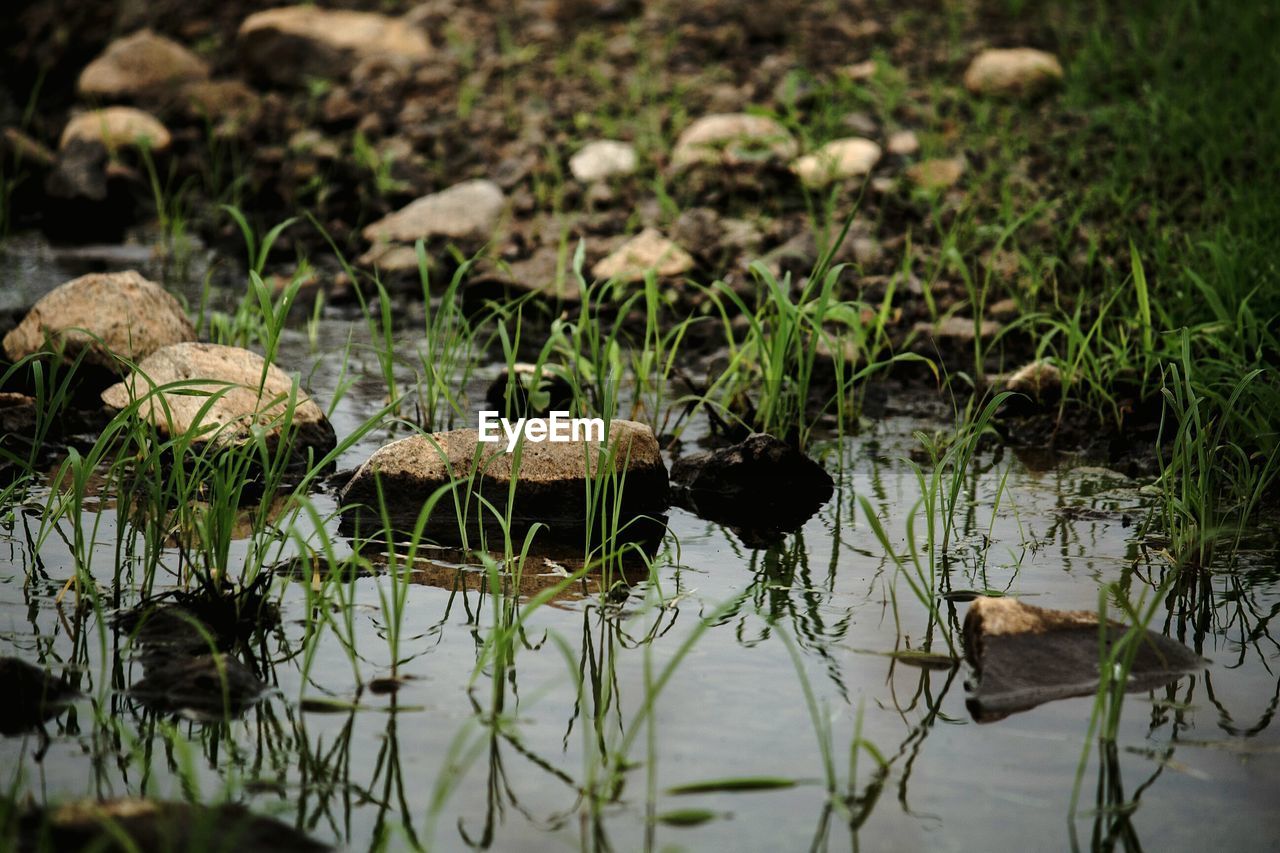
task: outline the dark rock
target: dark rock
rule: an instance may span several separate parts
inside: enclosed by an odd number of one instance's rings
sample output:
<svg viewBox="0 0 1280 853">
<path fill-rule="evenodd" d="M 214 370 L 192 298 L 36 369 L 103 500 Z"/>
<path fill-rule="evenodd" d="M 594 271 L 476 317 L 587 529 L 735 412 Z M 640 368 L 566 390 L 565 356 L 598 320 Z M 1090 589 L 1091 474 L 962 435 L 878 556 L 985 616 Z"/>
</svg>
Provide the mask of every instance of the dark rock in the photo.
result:
<svg viewBox="0 0 1280 853">
<path fill-rule="evenodd" d="M 1121 640 L 1128 628 L 1114 621 L 1100 627 L 1097 613 L 1086 611 L 1059 611 L 1030 606 L 1010 598 L 979 597 L 971 604 L 964 623 L 965 651 L 977 677 L 967 704 L 978 722 L 990 722 L 1055 699 L 1095 694 L 1099 685 L 1100 636 L 1109 644 Z M 1202 667 L 1205 661 L 1182 644 L 1148 629 L 1138 647 L 1125 687 L 1126 691 L 1154 690 Z"/>
<path fill-rule="evenodd" d="M 220 653 L 193 656 L 151 657 L 144 660 L 145 675 L 130 688 L 130 695 L 147 706 L 168 713 L 191 713 L 201 718 L 220 719 L 225 713 L 238 714 L 260 699 L 268 688 L 249 668 L 232 656 Z"/>
<path fill-rule="evenodd" d="M 511 371 L 503 370 L 490 385 L 486 392 L 486 402 L 494 409 L 506 414 L 509 385 L 511 393 L 511 409 L 508 416 L 513 417 L 525 416 L 544 417 L 552 410 L 568 410 L 572 403 L 574 396 L 572 387 L 566 379 L 554 373 L 545 364 L 539 372 L 536 365 L 517 362 Z"/>
<path fill-rule="evenodd" d="M 15 657 L 0 657 L 0 694 L 5 698 L 0 704 L 0 735 L 9 736 L 16 735 L 38 726 L 58 713 L 79 694 L 59 679 L 44 670 Z"/>
<path fill-rule="evenodd" d="M 109 853 L 128 850 L 149 853 L 183 850 L 234 850 L 238 853 L 314 853 L 331 849 L 277 820 L 252 813 L 239 803 L 208 806 L 133 798 L 73 802 L 47 809 L 32 809 L 19 818 L 19 849 L 94 850 Z"/>
<path fill-rule="evenodd" d="M 735 446 L 692 455 L 676 461 L 671 473 L 677 503 L 700 517 L 734 527 L 745 540 L 768 541 L 798 528 L 831 497 L 834 486 L 832 478 L 819 464 L 773 436 L 757 432 Z"/>
</svg>

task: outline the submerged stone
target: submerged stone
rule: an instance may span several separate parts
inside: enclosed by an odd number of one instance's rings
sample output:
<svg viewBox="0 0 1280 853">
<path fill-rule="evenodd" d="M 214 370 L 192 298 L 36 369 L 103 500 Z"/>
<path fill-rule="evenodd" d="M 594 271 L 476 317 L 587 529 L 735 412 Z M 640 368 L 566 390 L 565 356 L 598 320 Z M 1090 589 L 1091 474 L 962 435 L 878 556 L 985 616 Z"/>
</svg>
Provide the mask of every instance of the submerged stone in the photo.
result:
<svg viewBox="0 0 1280 853">
<path fill-rule="evenodd" d="M 830 499 L 835 483 L 822 466 L 791 446 L 768 434 L 756 433 L 736 445 L 685 457 L 674 462 L 671 475 L 678 503 L 698 516 L 733 527 L 748 544 L 775 540 L 799 527 Z"/>
<path fill-rule="evenodd" d="M 1095 694 L 1099 685 L 1100 640 L 1110 644 L 1119 640 L 1128 629 L 1115 621 L 1101 627 L 1096 613 L 1088 611 L 1058 611 L 1028 605 L 1011 598 L 978 597 L 971 604 L 964 623 L 965 652 L 977 678 L 967 703 L 972 714 L 980 722 L 993 721 L 1056 699 Z M 1125 686 L 1127 691 L 1156 689 L 1202 667 L 1204 660 L 1182 644 L 1148 629 L 1140 640 Z"/>
<path fill-rule="evenodd" d="M 0 704 L 0 735 L 12 736 L 37 727 L 58 713 L 79 694 L 45 670 L 15 657 L 0 657 L 0 694 L 4 697 Z"/>
<path fill-rule="evenodd" d="M 1032 48 L 1013 48 L 1009 49 L 987 49 L 978 54 L 969 65 L 964 76 L 964 84 L 970 92 L 980 95 L 1013 98 L 1028 98 L 1043 93 L 1057 84 L 1063 78 L 1063 69 L 1057 58 L 1052 54 Z"/>
<path fill-rule="evenodd" d="M 155 656 L 145 660 L 145 675 L 130 688 L 129 692 L 132 697 L 152 708 L 169 713 L 184 713 L 203 718 L 218 719 L 227 713 L 238 714 L 261 698 L 269 687 L 235 657 L 222 653 L 210 653 L 193 656 Z"/>
<path fill-rule="evenodd" d="M 103 52 L 83 69 L 78 80 L 77 89 L 82 97 L 107 99 L 136 97 L 160 93 L 186 82 L 209 78 L 209 68 L 206 62 L 184 46 L 149 29 L 145 29 L 112 41 Z"/>
<path fill-rule="evenodd" d="M 31 810 L 19 817 L 20 849 L 44 849 L 44 844 L 58 850 L 142 851 L 146 853 L 185 850 L 233 850 L 239 853 L 317 853 L 331 849 L 276 819 L 254 814 L 238 803 L 209 806 L 135 798 L 89 800 L 66 803 L 52 808 Z"/>
<path fill-rule="evenodd" d="M 167 435 L 193 435 L 199 440 L 230 446 L 250 440 L 253 430 L 265 430 L 268 441 L 277 442 L 287 419 L 293 434 L 293 451 L 298 452 L 312 447 L 323 455 L 337 445 L 334 430 L 318 405 L 300 388 L 295 391 L 292 377 L 276 366 L 266 364 L 260 355 L 240 348 L 203 343 L 183 343 L 161 348 L 140 362 L 136 371 L 101 393 L 103 402 L 119 411 L 140 400 L 138 413 Z M 156 392 L 159 387 L 181 382 L 173 388 Z M 210 406 L 208 397 L 218 395 Z"/>
<path fill-rule="evenodd" d="M 457 505 L 466 505 L 469 488 L 472 500 L 469 518 L 492 515 L 475 504 L 476 497 L 483 497 L 505 514 L 514 476 L 515 480 L 511 515 L 513 522 L 526 525 L 538 521 L 552 526 L 552 534 L 580 532 L 590 510 L 586 496 L 588 481 L 603 489 L 610 479 L 608 465 L 622 483 L 620 501 L 624 519 L 660 513 L 667 507 L 668 476 L 656 439 L 647 425 L 614 418 L 610 423 L 606 442 L 580 438 L 563 442 L 524 440 L 517 468 L 515 455 L 507 452 L 506 440 L 490 443 L 480 441 L 477 429 L 462 429 L 401 439 L 375 451 L 340 492 L 340 501 L 359 516 L 362 509 L 371 511 L 369 517 L 379 527 L 379 487 L 394 521 L 411 524 L 433 492 L 444 486 L 458 482 Z M 447 496 L 438 503 L 430 529 L 448 531 L 459 528 L 454 499 Z"/>
<path fill-rule="evenodd" d="M 146 279 L 134 270 L 113 273 L 93 273 L 69 281 L 51 291 L 35 303 L 21 322 L 3 338 L 5 356 L 14 361 L 45 350 L 50 344 L 60 349 L 62 361 L 69 364 L 83 354 L 82 363 L 119 375 L 128 369 L 119 359 L 142 360 L 164 346 L 196 340 L 196 331 L 178 300 L 159 285 Z"/>
</svg>

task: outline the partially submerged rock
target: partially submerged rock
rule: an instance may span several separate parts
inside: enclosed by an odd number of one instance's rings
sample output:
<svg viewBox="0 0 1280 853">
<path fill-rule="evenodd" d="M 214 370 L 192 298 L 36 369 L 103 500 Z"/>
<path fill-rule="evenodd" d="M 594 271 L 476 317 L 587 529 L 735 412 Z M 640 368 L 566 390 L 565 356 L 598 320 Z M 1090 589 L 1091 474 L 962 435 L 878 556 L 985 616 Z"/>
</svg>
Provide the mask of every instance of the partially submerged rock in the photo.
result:
<svg viewBox="0 0 1280 853">
<path fill-rule="evenodd" d="M 423 30 L 411 21 L 375 13 L 321 8 L 309 5 L 293 5 L 250 14 L 241 25 L 237 36 L 238 52 L 245 67 L 258 78 L 278 85 L 299 86 L 314 78 L 330 79 L 346 77 L 364 59 L 378 59 L 413 66 L 426 60 L 431 54 L 430 44 Z"/>
<path fill-rule="evenodd" d="M 971 604 L 964 623 L 965 652 L 977 678 L 968 702 L 971 713 L 981 722 L 996 720 L 1056 699 L 1094 694 L 1099 686 L 1100 641 L 1109 644 L 1119 641 L 1128 629 L 1115 621 L 1101 627 L 1097 613 L 1089 611 L 1058 611 L 1031 606 L 1011 598 L 978 597 Z M 1161 634 L 1146 629 L 1138 641 L 1136 654 L 1125 685 L 1127 691 L 1156 689 L 1202 667 L 1204 660 L 1183 645 Z"/>
<path fill-rule="evenodd" d="M 832 183 L 866 175 L 872 170 L 881 157 L 882 151 L 878 144 L 868 139 L 857 137 L 833 140 L 812 153 L 799 158 L 791 165 L 791 169 L 808 188 L 820 189 Z"/>
<path fill-rule="evenodd" d="M 1025 395 L 1036 402 L 1049 402 L 1056 399 L 1061 392 L 1062 378 L 1059 368 L 1052 362 L 1046 359 L 1040 359 L 1027 364 L 1009 376 L 1005 382 L 1005 389 Z"/>
<path fill-rule="evenodd" d="M 1052 54 L 1032 48 L 1013 48 L 1009 49 L 987 49 L 978 54 L 969 65 L 964 76 L 964 84 L 970 92 L 980 95 L 1013 98 L 1029 98 L 1045 92 L 1059 83 L 1063 77 L 1063 69 L 1057 58 Z"/>
<path fill-rule="evenodd" d="M 82 142 L 102 145 L 109 153 L 125 148 L 139 148 L 144 146 L 154 152 L 167 150 L 171 143 L 171 135 L 164 125 L 152 115 L 139 109 L 123 106 L 112 106 L 77 114 L 65 126 L 59 141 L 59 150 L 64 152 L 75 143 Z"/>
<path fill-rule="evenodd" d="M 128 36 L 112 41 L 103 52 L 83 69 L 78 80 L 77 89 L 82 97 L 108 100 L 161 94 L 184 83 L 209 78 L 209 68 L 206 62 L 182 45 L 146 28 Z"/>
<path fill-rule="evenodd" d="M 445 239 L 461 243 L 465 249 L 474 249 L 489 239 L 497 226 L 506 204 L 506 199 L 501 189 L 491 181 L 479 179 L 456 184 L 443 191 L 424 196 L 364 228 L 363 237 L 375 245 L 360 259 L 363 263 L 402 268 L 409 263 L 416 267 L 416 258 L 412 246 L 418 240 Z M 390 265 L 387 260 L 399 260 Z M 398 250 L 398 254 L 388 254 Z"/>
<path fill-rule="evenodd" d="M 681 458 L 674 463 L 671 474 L 678 504 L 701 517 L 731 526 L 750 544 L 770 542 L 799 527 L 831 497 L 834 487 L 833 479 L 821 466 L 799 451 L 768 434 L 755 433 L 736 445 Z"/>
<path fill-rule="evenodd" d="M 4 354 L 13 361 L 41 352 L 51 345 L 68 365 L 83 354 L 82 363 L 118 375 L 124 374 L 129 368 L 119 360 L 140 361 L 164 346 L 196 340 L 196 332 L 180 303 L 162 287 L 131 270 L 115 273 L 93 273 L 69 281 L 51 291 L 35 303 L 21 322 L 3 338 Z"/>
<path fill-rule="evenodd" d="M 412 523 L 430 496 L 440 487 L 459 482 L 457 498 L 464 503 L 469 487 L 473 498 L 471 519 L 491 515 L 474 504 L 474 496 L 482 496 L 505 513 L 512 477 L 516 478 L 511 519 L 521 525 L 540 521 L 551 526 L 553 534 L 579 532 L 588 512 L 585 495 L 588 478 L 603 487 L 610 478 L 610 469 L 623 481 L 621 497 L 624 518 L 661 513 L 667 506 L 668 475 L 655 438 L 649 426 L 616 418 L 610 422 L 607 441 L 586 440 L 523 442 L 518 468 L 513 469 L 514 455 L 507 452 L 506 440 L 493 443 L 480 442 L 476 428 L 407 437 L 378 449 L 357 471 L 340 493 L 341 502 L 352 509 L 372 509 L 370 516 L 378 526 L 379 487 L 394 521 Z M 458 526 L 453 498 L 447 497 L 438 504 L 431 529 L 456 532 Z"/>
<path fill-rule="evenodd" d="M 131 686 L 129 694 L 143 704 L 162 712 L 184 714 L 204 719 L 219 719 L 228 714 L 236 715 L 259 700 L 269 687 L 235 657 L 224 653 L 210 653 L 193 656 L 176 655 L 150 658 L 145 663 L 145 675 Z"/>
<path fill-rule="evenodd" d="M 696 166 L 723 166 L 731 168 L 764 164 L 786 164 L 798 154 L 798 145 L 788 130 L 776 121 L 767 117 L 741 113 L 707 115 L 693 122 L 678 138 L 671 155 L 671 168 L 678 172 Z"/>
<path fill-rule="evenodd" d="M 135 798 L 123 798 L 100 801 L 88 800 L 67 803 L 51 808 L 33 810 L 21 815 L 19 822 L 19 840 L 24 849 L 44 849 L 45 844 L 56 850 L 142 851 L 146 853 L 185 850 L 234 850 L 238 853 L 317 853 L 331 849 L 278 820 L 254 814 L 238 803 L 209 806 Z"/>
<path fill-rule="evenodd" d="M 14 657 L 0 657 L 0 693 L 4 698 L 0 705 L 0 735 L 12 736 L 37 727 L 58 713 L 79 694 L 45 670 Z"/>
<path fill-rule="evenodd" d="M 587 144 L 570 158 L 569 163 L 571 173 L 579 182 L 588 183 L 626 176 L 635 172 L 638 164 L 638 159 L 635 149 L 627 143 L 611 140 L 599 140 Z"/>
<path fill-rule="evenodd" d="M 675 278 L 688 272 L 694 268 L 694 259 L 686 251 L 653 228 L 647 228 L 593 266 L 592 275 L 597 281 L 612 280 L 629 283 L 643 280 L 647 272 L 651 271 L 661 278 Z"/>
<path fill-rule="evenodd" d="M 198 441 L 213 441 L 224 447 L 249 441 L 253 430 L 264 430 L 268 441 L 277 442 L 287 419 L 292 432 L 294 453 L 313 447 L 321 455 L 336 446 L 335 432 L 320 408 L 282 369 L 265 363 L 260 355 L 240 348 L 203 343 L 184 343 L 165 347 L 142 360 L 136 371 L 101 394 L 104 404 L 119 410 L 141 400 L 137 413 L 168 435 L 194 435 Z M 173 383 L 182 383 L 163 392 L 154 390 Z M 209 396 L 219 397 L 209 406 Z M 287 413 L 292 398 L 293 412 Z"/>
</svg>

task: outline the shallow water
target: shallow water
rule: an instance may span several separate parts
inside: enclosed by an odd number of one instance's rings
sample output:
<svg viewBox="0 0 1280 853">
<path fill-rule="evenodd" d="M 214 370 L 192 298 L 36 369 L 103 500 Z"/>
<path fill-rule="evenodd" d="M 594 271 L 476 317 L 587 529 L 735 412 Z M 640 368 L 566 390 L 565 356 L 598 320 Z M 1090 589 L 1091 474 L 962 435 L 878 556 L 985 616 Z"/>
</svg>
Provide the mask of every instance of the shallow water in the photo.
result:
<svg viewBox="0 0 1280 853">
<path fill-rule="evenodd" d="M 994 723 L 976 724 L 965 707 L 965 667 L 925 668 L 885 654 L 907 648 L 945 652 L 944 630 L 956 636 L 966 608 L 961 594 L 943 604 L 948 625 L 933 626 L 871 531 L 855 499 L 868 498 L 905 554 L 905 521 L 920 493 L 908 457 L 917 444 L 911 432 L 940 425 L 895 413 L 856 436 L 818 447 L 830 470 L 841 470 L 838 493 L 799 531 L 769 550 L 749 550 L 732 531 L 673 509 L 656 581 L 640 581 L 621 604 L 568 594 L 533 613 L 506 678 L 476 670 L 480 644 L 494 623 L 493 597 L 443 571 L 409 588 L 398 672 L 409 679 L 394 696 L 363 693 L 357 709 L 319 711 L 315 700 L 332 699 L 336 710 L 356 698 L 357 683 L 391 672 L 380 590 L 390 588 L 386 576 L 362 575 L 350 588 L 356 664 L 334 629 L 322 634 L 306 679 L 302 651 L 308 605 L 306 580 L 280 579 L 283 630 L 265 648 L 275 693 L 230 724 L 161 717 L 136 705 L 123 690 L 142 674 L 125 635 L 91 613 L 77 622 L 70 596 L 58 607 L 54 598 L 75 568 L 71 550 L 57 533 L 35 552 L 27 545 L 39 511 L 19 513 L 0 532 L 0 652 L 76 673 L 86 697 L 46 725 L 52 742 L 37 761 L 38 735 L 0 739 L 1 782 L 44 802 L 84 796 L 230 797 L 304 828 L 315 837 L 362 851 L 383 837 L 394 850 L 414 840 L 433 849 L 560 850 L 579 847 L 789 850 L 816 847 L 899 850 L 1050 849 L 1090 845 L 1118 822 L 1116 803 L 1139 799 L 1118 845 L 1158 849 L 1275 849 L 1280 830 L 1271 814 L 1280 790 L 1280 736 L 1271 724 L 1280 696 L 1280 651 L 1268 621 L 1280 608 L 1280 570 L 1274 553 L 1243 553 L 1231 571 L 1205 572 L 1166 600 L 1153 626 L 1189 644 L 1212 663 L 1164 690 L 1127 696 L 1117 750 L 1102 767 L 1091 749 L 1074 824 L 1067 816 L 1094 699 L 1057 701 Z M 1072 458 L 982 450 L 968 474 L 944 590 L 993 590 L 1049 607 L 1097 609 L 1099 585 L 1128 578 L 1132 596 L 1162 574 L 1163 557 L 1139 541 L 1145 485 Z M 301 329 L 287 332 L 279 362 L 301 374 L 323 405 L 335 396 L 349 323 L 322 321 L 314 349 Z M 869 751 L 861 752 L 850 804 L 856 819 L 827 812 L 823 760 L 798 673 L 806 678 L 830 732 L 835 773 L 845 791 L 855 728 L 890 763 L 880 779 Z M 357 347 L 332 422 L 341 437 L 382 406 L 386 392 L 356 330 Z M 614 749 L 632 731 L 631 766 L 617 802 L 591 808 L 579 790 L 599 773 L 600 748 Z M 738 776 L 778 776 L 801 780 L 783 791 L 666 795 L 674 785 Z M 653 682 L 708 615 L 738 597 L 741 602 L 698 637 L 656 700 L 652 731 L 634 727 Z M 114 574 L 115 511 L 104 502 L 92 570 L 105 589 Z M 652 784 L 657 814 L 692 808 L 710 810 L 714 819 L 690 828 L 650 824 L 646 788 Z M 380 430 L 361 439 L 338 463 L 352 468 L 391 435 Z M 432 805 L 437 786 L 449 768 L 461 774 L 443 802 Z M 323 533 L 340 552 L 349 547 L 332 521 Z M 411 353 L 415 338 L 406 334 L 397 351 Z M 334 509 L 332 497 L 319 495 L 321 512 Z M 241 541 L 229 564 L 245 557 Z"/>
</svg>

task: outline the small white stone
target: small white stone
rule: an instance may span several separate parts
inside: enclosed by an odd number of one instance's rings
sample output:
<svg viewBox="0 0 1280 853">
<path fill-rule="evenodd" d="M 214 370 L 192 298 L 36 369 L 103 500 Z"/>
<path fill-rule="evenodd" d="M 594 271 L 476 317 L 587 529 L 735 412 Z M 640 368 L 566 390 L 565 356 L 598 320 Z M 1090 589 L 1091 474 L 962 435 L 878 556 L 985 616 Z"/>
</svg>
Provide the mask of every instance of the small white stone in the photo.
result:
<svg viewBox="0 0 1280 853">
<path fill-rule="evenodd" d="M 853 137 L 829 142 L 816 151 L 797 159 L 790 168 L 807 187 L 818 189 L 838 181 L 868 174 L 880 159 L 882 153 L 879 145 L 865 138 Z"/>
<path fill-rule="evenodd" d="M 611 140 L 602 140 L 589 143 L 571 157 L 569 163 L 571 172 L 578 181 L 589 183 L 630 175 L 636 171 L 638 159 L 635 149 L 627 143 Z"/>
</svg>

